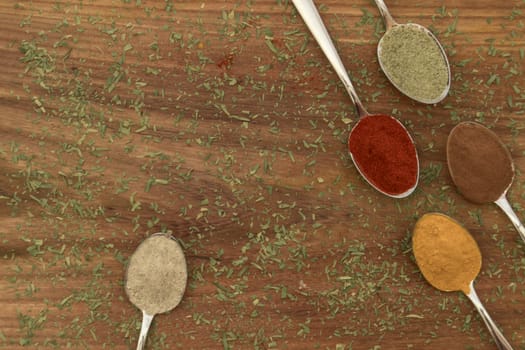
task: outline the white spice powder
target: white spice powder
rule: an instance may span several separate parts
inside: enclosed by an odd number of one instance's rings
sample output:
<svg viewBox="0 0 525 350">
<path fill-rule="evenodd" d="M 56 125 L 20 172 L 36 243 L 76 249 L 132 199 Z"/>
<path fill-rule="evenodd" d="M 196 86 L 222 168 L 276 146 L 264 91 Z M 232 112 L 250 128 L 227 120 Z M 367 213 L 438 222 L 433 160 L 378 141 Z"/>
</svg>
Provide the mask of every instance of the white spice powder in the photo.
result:
<svg viewBox="0 0 525 350">
<path fill-rule="evenodd" d="M 176 241 L 165 235 L 161 234 L 151 236 L 142 242 L 131 257 L 127 269 L 125 289 L 131 302 L 140 309 L 151 315 L 157 314 L 169 311 L 174 308 L 180 303 L 186 287 L 187 279 L 187 269 L 185 257 L 182 249 Z"/>
</svg>

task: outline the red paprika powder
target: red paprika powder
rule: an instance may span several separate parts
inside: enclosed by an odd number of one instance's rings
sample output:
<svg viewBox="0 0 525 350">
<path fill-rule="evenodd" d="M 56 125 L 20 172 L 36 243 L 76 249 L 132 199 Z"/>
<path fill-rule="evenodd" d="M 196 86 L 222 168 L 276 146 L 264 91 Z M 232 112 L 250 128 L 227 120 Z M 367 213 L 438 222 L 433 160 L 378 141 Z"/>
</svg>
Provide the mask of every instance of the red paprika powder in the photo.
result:
<svg viewBox="0 0 525 350">
<path fill-rule="evenodd" d="M 397 119 L 387 115 L 367 115 L 360 120 L 352 130 L 349 137 L 349 150 L 355 164 L 363 176 L 374 186 L 381 191 L 390 195 L 400 195 L 413 188 L 417 183 L 419 169 L 415 145 L 407 132 Z"/>
</svg>

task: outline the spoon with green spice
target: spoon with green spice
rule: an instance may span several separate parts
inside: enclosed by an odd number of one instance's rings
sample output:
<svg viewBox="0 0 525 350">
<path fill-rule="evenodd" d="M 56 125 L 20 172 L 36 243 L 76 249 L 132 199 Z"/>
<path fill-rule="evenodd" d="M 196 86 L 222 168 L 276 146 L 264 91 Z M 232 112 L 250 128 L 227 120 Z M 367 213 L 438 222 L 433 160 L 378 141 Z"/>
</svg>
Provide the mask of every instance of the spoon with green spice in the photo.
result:
<svg viewBox="0 0 525 350">
<path fill-rule="evenodd" d="M 417 186 L 419 175 L 419 163 L 416 148 L 412 138 L 402 123 L 390 115 L 368 113 L 359 98 L 353 86 L 328 32 L 312 0 L 293 0 L 294 5 L 342 82 L 356 108 L 359 119 L 350 132 L 348 139 L 348 145 L 351 158 L 360 174 L 370 185 L 383 194 L 395 198 L 404 198 L 411 194 Z"/>
<path fill-rule="evenodd" d="M 415 23 L 401 24 L 397 23 L 390 14 L 383 0 L 374 0 L 385 22 L 386 30 L 378 45 L 377 50 L 378 59 L 382 70 L 393 85 L 401 92 L 410 98 L 419 102 L 429 104 L 438 103 L 446 97 L 450 89 L 451 79 L 450 66 L 445 51 L 435 36 L 427 28 Z"/>
<path fill-rule="evenodd" d="M 143 314 L 142 324 L 136 350 L 143 350 L 148 332 L 153 319 L 156 314 L 165 313 L 172 310 L 180 303 L 186 287 L 187 279 L 187 269 L 185 257 L 182 249 L 178 242 L 168 233 L 155 233 L 141 243 L 130 258 L 126 273 L 125 291 L 129 299 Z"/>
</svg>

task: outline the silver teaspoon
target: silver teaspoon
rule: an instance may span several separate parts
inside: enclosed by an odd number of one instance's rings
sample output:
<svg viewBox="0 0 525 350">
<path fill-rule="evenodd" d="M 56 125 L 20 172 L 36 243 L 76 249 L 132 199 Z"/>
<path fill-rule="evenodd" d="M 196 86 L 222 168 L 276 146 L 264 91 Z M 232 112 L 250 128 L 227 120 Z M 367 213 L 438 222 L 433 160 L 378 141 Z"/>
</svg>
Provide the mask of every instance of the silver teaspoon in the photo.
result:
<svg viewBox="0 0 525 350">
<path fill-rule="evenodd" d="M 377 49 L 378 58 L 381 68 L 391 83 L 401 92 L 412 99 L 422 103 L 431 104 L 438 103 L 446 97 L 449 91 L 451 83 L 450 66 L 444 49 L 433 33 L 423 26 L 414 23 L 404 24 L 397 23 L 390 14 L 386 5 L 383 0 L 374 0 L 384 20 L 386 29 L 385 33 L 379 42 Z"/>
<path fill-rule="evenodd" d="M 125 290 L 130 301 L 141 310 L 143 315 L 141 328 L 136 350 L 143 350 L 148 332 L 153 319 L 156 314 L 164 313 L 172 310 L 180 303 L 186 287 L 187 279 L 187 269 L 185 257 L 182 249 L 178 242 L 168 233 L 156 233 L 144 240 L 137 248 L 131 257 L 126 272 Z"/>
<path fill-rule="evenodd" d="M 339 77 L 356 108 L 360 119 L 354 126 L 349 134 L 348 143 L 350 154 L 353 162 L 361 175 L 370 185 L 383 194 L 395 198 L 404 198 L 411 194 L 416 188 L 419 177 L 419 163 L 416 148 L 412 138 L 402 123 L 393 117 L 385 114 L 372 114 L 368 113 L 359 98 L 354 88 L 338 53 L 324 24 L 312 0 L 293 0 L 294 5 Z M 376 161 L 381 158 L 381 173 L 373 167 L 369 167 L 370 159 L 363 156 L 364 151 L 359 153 L 352 151 L 360 146 L 381 149 L 386 141 L 390 144 L 400 145 L 406 153 L 406 160 L 400 163 L 387 154 L 391 151 L 373 155 Z M 388 135 L 379 136 L 373 134 L 363 137 L 360 129 L 365 129 L 375 122 L 381 122 L 393 132 Z M 400 180 L 399 170 L 412 174 L 408 178 Z M 392 183 L 397 183 L 394 191 Z M 388 137 L 388 141 L 382 138 L 383 136 Z M 401 180 L 401 186 L 398 185 Z"/>
</svg>

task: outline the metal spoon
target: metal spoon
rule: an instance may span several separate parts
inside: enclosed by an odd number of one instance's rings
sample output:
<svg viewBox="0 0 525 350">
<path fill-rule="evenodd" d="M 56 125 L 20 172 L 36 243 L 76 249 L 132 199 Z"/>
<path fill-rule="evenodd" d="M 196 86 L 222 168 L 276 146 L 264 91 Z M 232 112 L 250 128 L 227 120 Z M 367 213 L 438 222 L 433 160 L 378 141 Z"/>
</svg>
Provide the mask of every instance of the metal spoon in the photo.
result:
<svg viewBox="0 0 525 350">
<path fill-rule="evenodd" d="M 525 228 L 509 203 L 506 195 L 512 184 L 514 176 L 514 165 L 510 154 L 505 146 L 495 133 L 478 123 L 472 122 L 464 122 L 455 126 L 450 133 L 447 142 L 447 161 L 450 174 L 454 183 L 463 196 L 475 203 L 488 203 L 493 202 L 500 207 L 510 220 L 518 232 L 522 240 L 525 242 Z M 467 168 L 471 163 L 475 163 L 477 167 L 494 167 L 495 153 L 504 166 L 499 166 L 499 171 L 506 176 L 497 178 L 500 179 L 496 188 L 493 183 L 489 195 L 481 197 L 480 193 L 487 192 L 491 185 L 493 179 L 481 177 L 481 172 L 471 167 Z M 468 138 L 470 143 L 475 142 L 486 145 L 492 145 L 492 150 L 490 155 L 480 153 L 475 144 L 470 148 L 460 146 L 465 138 Z M 461 152 L 463 158 L 468 157 L 470 161 L 468 163 L 459 158 L 454 157 Z"/>
<path fill-rule="evenodd" d="M 490 316 L 477 295 L 474 288 L 474 281 L 481 269 L 481 253 L 476 242 L 469 232 L 453 219 L 441 213 L 429 213 L 422 216 L 416 224 L 412 239 L 413 251 L 416 262 L 426 280 L 435 288 L 445 292 L 454 291 L 461 291 L 469 298 L 480 315 L 493 338 L 499 350 L 512 350 L 511 346 Z M 463 263 L 463 260 L 457 261 L 458 257 L 449 251 L 442 251 L 435 248 L 434 239 L 438 239 L 454 241 L 459 231 L 468 237 L 467 243 L 462 242 L 464 250 L 475 251 L 475 257 L 469 260 L 468 271 L 472 274 L 469 276 L 465 275 L 465 280 L 457 280 L 455 276 L 448 276 L 447 281 L 435 280 L 430 269 L 441 269 L 446 272 L 446 267 L 442 266 L 444 260 L 449 264 L 459 265 Z M 447 229 L 438 230 L 436 225 L 430 224 L 426 226 L 427 222 L 435 221 L 437 219 L 446 219 L 449 225 L 458 226 L 454 233 Z M 432 250 L 431 255 L 427 250 Z"/>
<path fill-rule="evenodd" d="M 510 185 L 501 196 L 494 203 L 500 207 L 510 220 L 518 232 L 522 240 L 525 242 L 525 227 L 521 222 L 517 215 L 512 208 L 506 197 L 507 192 L 510 187 Z"/>
<path fill-rule="evenodd" d="M 153 319 L 156 314 L 168 312 L 175 308 L 180 302 L 184 293 L 187 281 L 187 269 L 183 251 L 181 247 L 174 237 L 169 233 L 155 233 L 141 243 L 131 257 L 126 272 L 126 283 L 125 290 L 130 300 L 137 308 L 141 309 L 143 315 L 140 333 L 136 350 L 143 350 L 149 329 Z M 176 274 L 181 280 L 179 289 L 170 289 L 169 296 L 168 300 L 165 293 L 159 294 L 162 296 L 161 301 L 166 304 L 162 308 L 156 307 L 153 311 L 145 309 L 150 307 L 143 304 L 132 294 L 132 290 L 135 286 L 130 281 L 130 269 L 136 269 L 140 270 L 142 274 L 157 273 L 168 273 L 171 275 Z M 139 262 L 134 260 L 138 255 L 143 256 L 148 253 L 143 251 L 146 242 L 153 239 L 165 239 L 165 245 L 171 245 L 170 250 L 171 255 L 150 254 L 151 259 L 167 259 L 166 264 L 163 264 L 163 271 L 148 271 L 143 268 L 144 264 L 139 264 Z M 139 291 L 145 294 L 144 290 L 152 288 L 158 290 L 164 289 L 164 285 L 148 285 Z M 175 265 L 170 265 L 168 260 L 170 258 L 177 262 Z"/>
<path fill-rule="evenodd" d="M 470 299 L 473 304 L 483 320 L 494 340 L 496 345 L 499 350 L 514 350 L 510 344 L 506 339 L 490 316 L 477 295 L 474 288 L 474 280 L 472 280 L 469 285 L 470 291 L 466 296 Z"/>
<path fill-rule="evenodd" d="M 344 86 L 356 108 L 360 119 L 352 129 L 349 135 L 349 145 L 353 133 L 359 123 L 368 118 L 372 118 L 379 115 L 369 114 L 364 107 L 357 94 L 327 30 L 312 0 L 293 0 L 293 3 L 319 45 L 331 64 Z M 415 146 L 412 138 L 404 126 L 394 117 L 388 116 L 397 122 L 402 130 L 406 133 L 413 147 L 414 159 L 414 163 L 416 168 L 416 174 L 414 182 L 412 186 L 401 193 L 392 194 L 384 191 L 378 187 L 362 167 L 356 159 L 354 154 L 350 151 L 351 158 L 363 178 L 373 187 L 380 192 L 388 196 L 395 198 L 404 198 L 411 194 L 415 189 L 417 185 L 419 177 L 419 163 Z M 390 174 L 382 174 L 387 177 Z"/>
<path fill-rule="evenodd" d="M 379 63 L 383 71 L 391 83 L 401 92 L 407 96 L 419 102 L 429 104 L 438 103 L 446 97 L 449 91 L 451 83 L 451 79 L 450 66 L 445 51 L 440 43 L 433 33 L 423 26 L 414 23 L 404 24 L 400 24 L 395 21 L 389 12 L 387 7 L 383 0 L 374 0 L 383 18 L 386 29 L 385 33 L 379 42 L 377 49 L 377 52 Z M 390 30 L 396 27 L 408 27 L 419 30 L 425 33 L 431 38 L 432 38 L 440 52 L 448 70 L 448 81 L 441 94 L 434 98 L 430 98 L 428 99 L 410 95 L 407 91 L 402 88 L 398 82 L 392 77 L 381 58 L 381 53 L 383 40 Z M 409 65 L 410 61 L 405 63 Z"/>
</svg>

